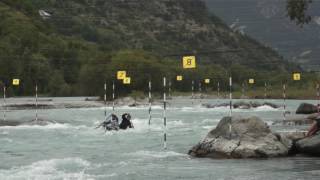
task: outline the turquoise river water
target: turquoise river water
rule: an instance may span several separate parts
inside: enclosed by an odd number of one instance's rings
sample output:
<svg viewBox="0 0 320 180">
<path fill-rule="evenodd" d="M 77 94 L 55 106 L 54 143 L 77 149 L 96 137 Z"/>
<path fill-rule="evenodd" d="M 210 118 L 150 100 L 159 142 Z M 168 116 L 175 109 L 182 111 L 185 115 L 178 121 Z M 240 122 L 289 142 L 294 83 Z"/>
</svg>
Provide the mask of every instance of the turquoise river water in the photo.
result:
<svg viewBox="0 0 320 180">
<path fill-rule="evenodd" d="M 169 180 L 186 179 L 209 180 L 213 179 L 224 180 L 255 180 L 260 180 L 319 179 L 320 173 L 320 158 L 297 157 L 257 160 L 253 159 L 245 160 L 221 160 L 193 158 L 187 155 L 188 150 L 202 139 L 210 129 L 214 128 L 222 117 L 230 115 L 228 108 L 207 109 L 200 106 L 199 100 L 195 100 L 185 99 L 170 100 L 167 114 L 168 122 L 168 148 L 163 150 L 163 114 L 161 106 L 153 106 L 151 126 L 148 125 L 148 107 L 116 107 L 116 113 L 120 115 L 125 112 L 131 112 L 135 128 L 127 131 L 110 132 L 104 133 L 103 129 L 95 129 L 96 125 L 104 119 L 104 108 L 60 109 L 40 110 L 39 115 L 41 119 L 58 121 L 58 123 L 45 126 L 0 127 L 0 180 L 54 180 L 93 179 L 102 180 L 106 179 L 115 180 Z M 235 110 L 233 114 L 244 116 L 258 116 L 271 125 L 273 121 L 282 119 L 282 110 L 268 107 L 261 107 L 256 109 L 246 110 Z M 7 112 L 8 119 L 23 120 L 30 120 L 34 118 L 35 110 L 16 110 Z M 273 131 L 295 131 L 300 129 L 304 130 L 308 127 L 284 126 L 272 126 Z M 305 101 L 287 100 L 289 110 L 294 112 L 300 103 Z M 277 100 L 267 100 L 280 105 L 283 101 Z M 217 103 L 217 100 L 201 100 L 204 102 Z M 111 113 L 111 108 L 107 107 L 108 113 Z"/>
</svg>

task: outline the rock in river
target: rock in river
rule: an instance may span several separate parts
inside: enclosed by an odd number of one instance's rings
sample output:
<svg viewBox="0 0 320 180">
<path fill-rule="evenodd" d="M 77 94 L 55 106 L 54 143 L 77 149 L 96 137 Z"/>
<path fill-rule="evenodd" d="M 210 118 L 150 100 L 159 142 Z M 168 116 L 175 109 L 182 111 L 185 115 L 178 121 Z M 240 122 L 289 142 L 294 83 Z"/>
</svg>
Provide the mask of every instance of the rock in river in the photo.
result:
<svg viewBox="0 0 320 180">
<path fill-rule="evenodd" d="M 301 104 L 300 105 L 296 111 L 296 114 L 308 114 L 317 113 L 318 109 L 317 111 L 317 106 L 313 105 L 314 104 L 303 103 Z"/>
<path fill-rule="evenodd" d="M 309 155 L 314 156 L 320 156 L 320 136 L 319 134 L 314 136 L 302 139 L 296 142 L 295 145 L 296 151 L 301 154 Z"/>
<path fill-rule="evenodd" d="M 235 117 L 224 117 L 219 123 L 216 128 L 210 131 L 204 139 L 190 150 L 189 153 L 191 156 L 200 157 L 223 158 L 259 158 L 278 157 L 287 156 L 292 144 L 290 140 L 283 136 L 275 135 L 277 134 L 272 133 L 267 124 L 260 119 L 256 117 L 247 118 Z"/>
</svg>

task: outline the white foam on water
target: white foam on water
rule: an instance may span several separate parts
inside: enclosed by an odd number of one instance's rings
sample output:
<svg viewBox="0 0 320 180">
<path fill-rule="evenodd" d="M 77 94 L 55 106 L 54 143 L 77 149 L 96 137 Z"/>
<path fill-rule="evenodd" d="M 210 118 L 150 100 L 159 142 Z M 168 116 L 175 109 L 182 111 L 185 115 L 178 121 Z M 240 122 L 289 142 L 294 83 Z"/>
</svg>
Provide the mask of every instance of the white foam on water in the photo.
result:
<svg viewBox="0 0 320 180">
<path fill-rule="evenodd" d="M 150 120 L 146 119 L 144 119 L 136 118 L 132 120 L 133 126 L 134 124 L 134 129 L 130 129 L 130 130 L 135 131 L 135 130 L 140 131 L 149 130 L 158 131 L 162 130 L 161 125 L 160 127 L 160 122 L 161 122 L 163 121 L 158 121 L 161 119 L 154 118 L 151 120 L 151 124 L 149 127 L 148 121 Z"/>
<path fill-rule="evenodd" d="M 216 126 L 202 126 L 203 129 L 210 130 L 214 128 Z"/>
<path fill-rule="evenodd" d="M 34 129 L 45 130 L 62 129 L 77 129 L 88 128 L 88 127 L 83 125 L 79 126 L 75 126 L 68 124 L 53 123 L 44 126 L 36 125 L 30 125 L 12 126 L 6 126 L 0 127 L 0 129 L 13 130 L 21 130 Z"/>
<path fill-rule="evenodd" d="M 10 133 L 7 131 L 2 131 L 4 132 L 0 132 L 1 135 L 8 135 Z"/>
<path fill-rule="evenodd" d="M 4 141 L 10 143 L 14 142 L 13 141 L 12 139 L 8 138 L 2 138 L 4 139 L 0 139 L 0 141 Z"/>
<path fill-rule="evenodd" d="M 213 112 L 220 111 L 225 111 L 229 109 L 225 107 L 209 108 L 198 106 L 195 107 L 183 107 L 179 109 L 183 112 L 199 112 L 197 113 L 202 112 L 210 112 L 215 111 Z"/>
<path fill-rule="evenodd" d="M 152 105 L 152 109 L 157 109 L 158 110 L 163 109 L 163 106 L 157 105 L 153 106 Z"/>
<path fill-rule="evenodd" d="M 54 159 L 38 161 L 26 166 L 14 167 L 10 169 L 6 170 L 0 170 L 0 180 L 13 180 L 11 179 L 20 180 L 30 179 L 35 180 L 68 179 L 79 179 L 79 180 L 83 179 L 88 180 L 95 179 L 95 176 L 88 174 L 87 175 L 85 171 L 91 166 L 91 163 L 87 161 L 80 158 L 67 158 L 63 159 Z M 69 167 L 73 167 L 68 171 L 65 169 Z"/>
<path fill-rule="evenodd" d="M 168 122 L 168 126 L 172 126 L 177 127 L 186 126 L 187 124 L 180 120 L 172 120 L 174 121 L 171 120 L 169 121 Z"/>
<path fill-rule="evenodd" d="M 272 107 L 267 105 L 265 105 L 252 109 L 255 111 L 279 111 L 279 109 L 275 108 Z"/>
<path fill-rule="evenodd" d="M 214 122 L 218 122 L 222 119 L 205 119 L 201 121 L 201 124 L 213 123 Z"/>
<path fill-rule="evenodd" d="M 178 153 L 173 151 L 138 151 L 136 152 L 127 154 L 130 156 L 146 157 L 151 158 L 156 158 L 160 159 L 170 157 L 187 157 L 187 154 Z"/>
</svg>

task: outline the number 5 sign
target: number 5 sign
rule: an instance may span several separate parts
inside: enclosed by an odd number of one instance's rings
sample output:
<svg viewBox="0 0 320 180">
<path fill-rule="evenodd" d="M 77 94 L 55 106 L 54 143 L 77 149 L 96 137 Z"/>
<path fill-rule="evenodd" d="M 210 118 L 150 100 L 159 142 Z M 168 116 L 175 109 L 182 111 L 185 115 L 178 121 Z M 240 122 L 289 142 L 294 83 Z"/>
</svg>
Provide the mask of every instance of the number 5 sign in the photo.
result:
<svg viewBox="0 0 320 180">
<path fill-rule="evenodd" d="M 183 68 L 185 69 L 189 69 L 196 68 L 196 57 L 194 56 L 184 56 L 183 59 Z"/>
</svg>

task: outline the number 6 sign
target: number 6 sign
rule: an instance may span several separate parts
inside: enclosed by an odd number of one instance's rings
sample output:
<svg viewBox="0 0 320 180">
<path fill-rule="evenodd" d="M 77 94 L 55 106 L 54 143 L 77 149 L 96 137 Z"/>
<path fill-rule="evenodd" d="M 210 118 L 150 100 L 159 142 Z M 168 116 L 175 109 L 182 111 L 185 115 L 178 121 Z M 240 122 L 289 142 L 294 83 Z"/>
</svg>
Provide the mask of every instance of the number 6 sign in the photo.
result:
<svg viewBox="0 0 320 180">
<path fill-rule="evenodd" d="M 184 56 L 183 59 L 183 68 L 185 69 L 189 69 L 196 68 L 196 57 L 194 56 Z"/>
</svg>

